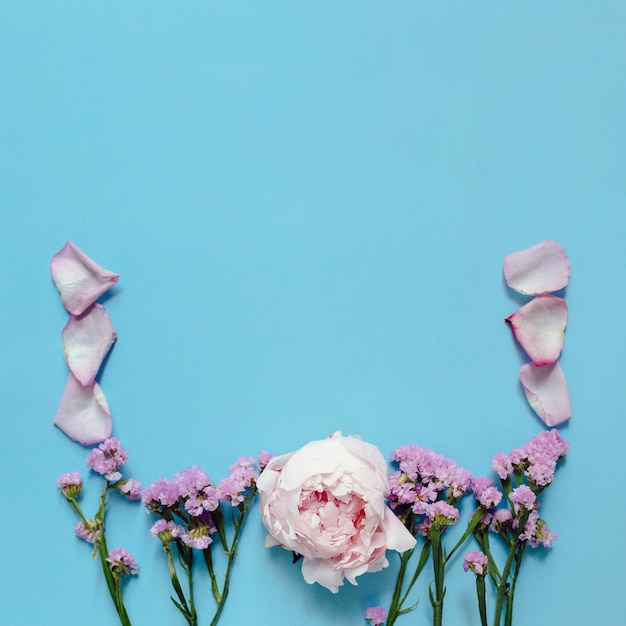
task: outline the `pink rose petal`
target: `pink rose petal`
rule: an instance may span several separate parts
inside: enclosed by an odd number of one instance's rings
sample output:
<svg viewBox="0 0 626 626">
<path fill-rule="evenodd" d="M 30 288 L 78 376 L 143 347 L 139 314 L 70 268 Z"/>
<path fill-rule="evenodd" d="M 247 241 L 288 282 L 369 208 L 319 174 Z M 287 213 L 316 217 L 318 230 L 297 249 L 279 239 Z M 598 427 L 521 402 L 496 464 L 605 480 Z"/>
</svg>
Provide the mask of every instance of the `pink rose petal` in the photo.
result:
<svg viewBox="0 0 626 626">
<path fill-rule="evenodd" d="M 108 403 L 99 385 L 94 382 L 86 386 L 81 385 L 70 372 L 67 383 L 53 423 L 71 438 L 85 445 L 89 445 L 103 441 L 111 435 L 112 429 L 112 422 Z"/>
<path fill-rule="evenodd" d="M 553 363 L 559 358 L 564 342 L 564 332 L 568 317 L 568 310 L 565 300 L 559 297 L 551 295 L 542 295 L 534 298 L 505 320 L 511 324 L 511 326 L 515 337 L 536 366 Z"/>
<path fill-rule="evenodd" d="M 71 316 L 62 333 L 64 352 L 68 366 L 76 379 L 84 386 L 91 384 L 94 380 L 100 368 L 102 362 L 117 337 L 108 314 L 102 305 L 95 303 L 80 316 Z"/>
<path fill-rule="evenodd" d="M 541 419 L 550 427 L 555 426 L 570 419 L 572 414 L 570 397 L 564 373 L 558 362 L 549 365 L 537 366 L 532 363 L 526 363 L 520 368 L 519 377 L 524 389 L 528 402 Z"/>
<path fill-rule="evenodd" d="M 101 267 L 90 258 L 69 240 L 62 249 L 53 256 L 50 266 L 51 276 L 60 293 L 62 302 L 67 310 L 74 315 L 80 315 L 101 295 L 114 285 L 120 276 Z"/>
<path fill-rule="evenodd" d="M 546 240 L 542 242 L 524 250 L 507 255 L 504 259 L 504 273 L 507 284 L 512 289 L 526 295 L 534 295 L 557 291 L 563 288 L 569 283 L 570 269 L 569 261 L 563 248 L 553 240 Z"/>
</svg>

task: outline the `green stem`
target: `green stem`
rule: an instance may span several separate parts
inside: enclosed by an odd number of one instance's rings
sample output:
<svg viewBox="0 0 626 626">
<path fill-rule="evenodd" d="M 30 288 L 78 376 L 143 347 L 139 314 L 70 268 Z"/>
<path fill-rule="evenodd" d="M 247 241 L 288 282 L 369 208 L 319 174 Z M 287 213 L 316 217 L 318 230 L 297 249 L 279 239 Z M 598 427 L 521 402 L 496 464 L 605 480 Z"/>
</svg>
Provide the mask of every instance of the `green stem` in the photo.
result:
<svg viewBox="0 0 626 626">
<path fill-rule="evenodd" d="M 505 626 L 512 626 L 513 608 L 514 597 L 516 585 L 521 565 L 523 554 L 526 545 L 525 541 L 519 545 L 515 559 L 515 568 L 508 596 L 505 618 Z"/>
<path fill-rule="evenodd" d="M 507 592 L 508 579 L 515 553 L 516 545 L 512 544 L 510 548 L 506 563 L 502 573 L 502 576 L 497 586 L 496 603 L 494 617 L 494 626 L 500 626 L 502 612 Z"/>
<path fill-rule="evenodd" d="M 246 511 L 251 501 L 255 494 L 252 494 L 245 502 L 244 507 L 239 518 L 235 523 L 235 530 L 231 546 L 227 551 L 227 564 L 225 573 L 224 582 L 216 611 L 212 620 L 209 626 L 215 626 L 218 622 L 229 593 L 230 578 L 234 561 L 236 554 L 236 550 L 240 534 L 242 529 Z"/>
<path fill-rule="evenodd" d="M 211 581 L 212 593 L 216 603 L 219 603 L 221 598 L 221 594 L 218 583 L 216 578 L 212 560 L 211 543 L 207 548 L 203 550 L 203 554 L 206 566 L 210 576 Z"/>
<path fill-rule="evenodd" d="M 424 567 L 427 561 L 428 557 L 430 553 L 430 540 L 427 539 L 423 547 L 420 555 L 420 559 L 417 566 L 413 576 L 409 584 L 405 593 L 400 602 L 400 606 L 402 607 L 407 598 L 409 593 L 414 585 L 417 579 Z"/>
<path fill-rule="evenodd" d="M 400 558 L 400 566 L 395 587 L 387 617 L 386 626 L 392 626 L 399 615 L 402 605 L 400 598 L 404 577 L 409 560 L 413 553 L 413 549 L 403 552 Z"/>
<path fill-rule="evenodd" d="M 438 524 L 434 523 L 431 527 L 430 532 L 431 548 L 433 559 L 433 563 L 435 583 L 435 594 L 430 590 L 430 598 L 434 611 L 433 626 L 442 626 L 443 604 L 445 594 L 444 579 L 444 575 L 445 561 L 443 555 L 441 541 L 441 529 Z"/>
<path fill-rule="evenodd" d="M 121 622 L 122 626 L 132 626 L 124 605 L 122 597 L 121 584 L 121 577 L 118 575 L 114 575 L 107 560 L 109 554 L 106 539 L 104 525 L 104 509 L 101 505 L 101 509 L 96 516 L 97 525 L 100 531 L 99 539 L 96 539 L 97 549 L 107 586 Z"/>
<path fill-rule="evenodd" d="M 417 601 L 411 607 L 403 608 L 406 601 L 411 591 L 423 569 L 428 559 L 430 552 L 430 541 L 427 539 L 421 550 L 420 557 L 412 577 L 402 596 L 402 587 L 407 568 L 409 561 L 414 553 L 414 549 L 403 553 L 401 556 L 401 562 L 397 580 L 387 617 L 386 626 L 393 626 L 398 617 L 411 611 L 417 605 Z"/>
<path fill-rule="evenodd" d="M 481 620 L 481 626 L 488 626 L 487 615 L 486 600 L 485 577 L 481 575 L 476 575 L 476 585 L 480 618 Z"/>
<path fill-rule="evenodd" d="M 177 602 L 172 598 L 174 603 L 185 618 L 190 626 L 197 626 L 197 616 L 194 607 L 190 608 L 177 575 L 170 544 L 162 544 L 167 557 L 168 566 L 171 582 L 179 601 Z"/>
</svg>

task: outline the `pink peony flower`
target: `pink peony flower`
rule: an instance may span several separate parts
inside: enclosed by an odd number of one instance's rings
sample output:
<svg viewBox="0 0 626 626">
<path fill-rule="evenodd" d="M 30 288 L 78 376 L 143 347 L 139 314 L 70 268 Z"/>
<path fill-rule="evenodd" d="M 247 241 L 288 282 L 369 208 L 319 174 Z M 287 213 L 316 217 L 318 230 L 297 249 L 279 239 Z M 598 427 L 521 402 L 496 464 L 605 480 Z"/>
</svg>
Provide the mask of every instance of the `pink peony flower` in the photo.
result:
<svg viewBox="0 0 626 626">
<path fill-rule="evenodd" d="M 310 442 L 300 450 L 271 459 L 256 483 L 260 494 L 262 519 L 269 533 L 266 546 L 278 545 L 303 556 L 302 572 L 307 584 L 317 583 L 336 593 L 346 577 L 355 586 L 357 577 L 367 572 L 375 572 L 387 567 L 386 550 L 391 549 L 403 552 L 414 547 L 416 540 L 384 502 L 389 491 L 387 465 L 384 458 L 376 447 L 355 437 L 344 437 L 338 432 L 324 440 Z"/>
</svg>

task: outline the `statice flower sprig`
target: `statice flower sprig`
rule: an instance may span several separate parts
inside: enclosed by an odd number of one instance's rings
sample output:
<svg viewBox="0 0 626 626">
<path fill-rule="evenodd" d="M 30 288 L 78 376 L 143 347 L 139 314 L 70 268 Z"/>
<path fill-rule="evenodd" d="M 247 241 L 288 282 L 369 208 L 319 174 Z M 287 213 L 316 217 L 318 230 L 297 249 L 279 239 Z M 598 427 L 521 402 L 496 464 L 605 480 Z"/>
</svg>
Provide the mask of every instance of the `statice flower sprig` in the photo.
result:
<svg viewBox="0 0 626 626">
<path fill-rule="evenodd" d="M 147 510 L 160 518 L 153 524 L 150 533 L 159 539 L 166 556 L 171 583 L 175 594 L 171 599 L 189 626 L 198 626 L 198 615 L 194 598 L 193 564 L 195 551 L 200 551 L 210 577 L 212 594 L 215 601 L 215 610 L 210 626 L 217 624 L 228 596 L 232 568 L 245 517 L 257 493 L 256 480 L 272 455 L 262 451 L 257 459 L 250 457 L 240 457 L 231 468 L 228 476 L 215 484 L 203 468 L 192 466 L 178 473 L 171 479 L 162 478 L 155 481 L 142 492 L 142 501 Z M 220 586 L 212 552 L 217 544 L 227 558 L 222 581 Z M 184 572 L 186 591 L 181 583 L 178 574 L 177 561 Z"/>
<path fill-rule="evenodd" d="M 514 597 L 522 560 L 526 547 L 535 548 L 539 546 L 550 547 L 556 536 L 539 515 L 540 502 L 539 497 L 553 481 L 557 464 L 569 451 L 569 445 L 555 429 L 541 432 L 524 445 L 508 453 L 497 453 L 492 460 L 492 468 L 500 480 L 506 506 L 494 510 L 486 522 L 475 526 L 474 535 L 483 555 L 487 560 L 485 567 L 488 576 L 495 588 L 495 603 L 492 626 L 501 626 L 504 617 L 504 626 L 512 626 Z M 477 593 L 482 626 L 488 626 L 484 584 L 485 573 L 468 566 L 477 576 Z M 507 557 L 504 564 L 498 567 L 490 545 L 490 531 L 505 545 Z M 478 578 L 483 578 L 483 585 L 479 584 Z M 489 483 L 483 482 L 483 487 Z"/>
<path fill-rule="evenodd" d="M 105 517 L 109 494 L 114 490 L 130 500 L 138 500 L 141 489 L 139 481 L 132 479 L 125 479 L 120 470 L 128 459 L 128 455 L 116 437 L 107 439 L 91 452 L 87 458 L 87 466 L 94 472 L 102 476 L 105 482 L 99 501 L 99 506 L 93 518 L 88 518 L 84 513 L 78 501 L 83 489 L 83 481 L 79 472 L 75 471 L 63 474 L 57 479 L 57 485 L 79 518 L 74 527 L 77 536 L 94 546 L 94 559 L 99 558 L 107 586 L 122 626 L 131 626 L 131 622 L 124 604 L 122 593 L 122 578 L 138 574 L 138 565 L 133 556 L 122 547 L 116 547 L 109 551 L 105 529 Z"/>
<path fill-rule="evenodd" d="M 446 564 L 470 535 L 486 511 L 483 507 L 479 507 L 463 535 L 449 552 L 444 550 L 443 537 L 449 527 L 457 523 L 459 517 L 458 502 L 472 487 L 472 474 L 454 462 L 428 449 L 411 444 L 396 448 L 391 455 L 391 459 L 399 468 L 390 475 L 390 488 L 389 505 L 413 535 L 422 537 L 423 544 L 412 575 L 405 585 L 405 579 L 415 548 L 401 554 L 399 574 L 386 620 L 387 626 L 392 626 L 398 617 L 409 612 L 415 605 L 405 606 L 410 593 L 431 555 L 435 582 L 429 587 L 429 596 L 433 611 L 433 625 L 438 626 L 442 625 L 444 598 L 446 590 L 444 582 Z"/>
</svg>

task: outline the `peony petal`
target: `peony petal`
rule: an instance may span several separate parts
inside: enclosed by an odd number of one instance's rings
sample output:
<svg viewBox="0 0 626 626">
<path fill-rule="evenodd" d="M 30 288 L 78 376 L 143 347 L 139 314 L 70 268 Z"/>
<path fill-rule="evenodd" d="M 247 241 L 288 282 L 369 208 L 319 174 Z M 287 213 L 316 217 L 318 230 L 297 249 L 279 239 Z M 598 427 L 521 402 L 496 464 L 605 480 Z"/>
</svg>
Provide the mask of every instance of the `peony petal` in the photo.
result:
<svg viewBox="0 0 626 626">
<path fill-rule="evenodd" d="M 60 428 L 69 437 L 85 445 L 89 445 L 103 441 L 111 435 L 112 429 L 112 422 L 108 403 L 99 385 L 94 382 L 87 386 L 82 386 L 70 372 L 67 383 L 53 423 Z"/>
<path fill-rule="evenodd" d="M 526 363 L 520 368 L 519 377 L 530 405 L 542 420 L 550 427 L 555 426 L 570 419 L 572 414 L 570 397 L 564 373 L 558 362 L 549 365 L 537 366 L 532 363 Z"/>
<path fill-rule="evenodd" d="M 521 251 L 507 255 L 504 259 L 504 274 L 508 286 L 518 292 L 527 295 L 534 295 L 557 291 L 563 288 L 569 283 L 570 267 L 568 258 L 564 250 L 556 241 L 546 240 L 540 243 Z"/>
<path fill-rule="evenodd" d="M 386 507 L 386 509 L 383 523 L 386 537 L 386 549 L 395 550 L 402 553 L 413 548 L 416 543 L 416 539 L 390 508 Z"/>
<path fill-rule="evenodd" d="M 97 303 L 88 308 L 81 316 L 71 316 L 62 333 L 63 346 L 67 363 L 75 378 L 84 386 L 91 384 L 94 380 L 100 368 L 102 362 L 117 337 L 108 314 L 103 306 Z"/>
<path fill-rule="evenodd" d="M 553 363 L 559 358 L 564 342 L 564 332 L 568 317 L 568 310 L 565 300 L 559 297 L 551 295 L 542 295 L 534 298 L 505 320 L 510 323 L 515 337 L 536 366 Z"/>
<path fill-rule="evenodd" d="M 120 276 L 101 267 L 90 258 L 69 240 L 62 249 L 53 256 L 50 266 L 51 276 L 61 296 L 61 300 L 68 311 L 75 315 L 80 315 L 101 295 L 114 285 Z"/>
</svg>

